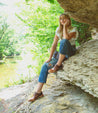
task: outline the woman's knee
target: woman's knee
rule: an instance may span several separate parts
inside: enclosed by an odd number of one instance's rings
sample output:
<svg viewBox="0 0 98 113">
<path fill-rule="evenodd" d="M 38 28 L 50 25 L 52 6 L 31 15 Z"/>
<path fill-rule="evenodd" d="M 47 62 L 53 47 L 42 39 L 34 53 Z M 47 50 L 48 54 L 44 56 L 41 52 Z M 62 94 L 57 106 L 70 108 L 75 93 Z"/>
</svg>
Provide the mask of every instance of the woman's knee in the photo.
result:
<svg viewBox="0 0 98 113">
<path fill-rule="evenodd" d="M 47 67 L 47 63 L 46 62 L 41 66 L 43 67 Z"/>
<path fill-rule="evenodd" d="M 48 69 L 52 68 L 54 63 L 52 62 L 47 62 L 49 63 L 44 63 L 43 66 L 43 68 L 47 68 Z"/>
<path fill-rule="evenodd" d="M 43 72 L 47 72 L 48 69 L 47 64 L 48 63 L 44 63 L 41 68 L 41 74 Z"/>
<path fill-rule="evenodd" d="M 65 39 L 62 39 L 60 43 L 61 44 L 63 44 L 67 42 L 69 40 Z"/>
</svg>

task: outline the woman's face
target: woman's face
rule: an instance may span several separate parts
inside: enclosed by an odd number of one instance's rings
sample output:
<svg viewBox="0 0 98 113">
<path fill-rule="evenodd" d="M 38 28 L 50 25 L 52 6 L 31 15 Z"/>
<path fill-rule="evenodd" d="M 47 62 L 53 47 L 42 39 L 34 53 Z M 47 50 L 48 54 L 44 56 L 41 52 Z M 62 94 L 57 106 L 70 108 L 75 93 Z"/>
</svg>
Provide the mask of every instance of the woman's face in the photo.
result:
<svg viewBox="0 0 98 113">
<path fill-rule="evenodd" d="M 67 20 L 68 20 L 67 16 L 66 18 L 65 15 L 61 15 L 60 18 L 60 22 L 62 26 L 66 21 Z"/>
</svg>

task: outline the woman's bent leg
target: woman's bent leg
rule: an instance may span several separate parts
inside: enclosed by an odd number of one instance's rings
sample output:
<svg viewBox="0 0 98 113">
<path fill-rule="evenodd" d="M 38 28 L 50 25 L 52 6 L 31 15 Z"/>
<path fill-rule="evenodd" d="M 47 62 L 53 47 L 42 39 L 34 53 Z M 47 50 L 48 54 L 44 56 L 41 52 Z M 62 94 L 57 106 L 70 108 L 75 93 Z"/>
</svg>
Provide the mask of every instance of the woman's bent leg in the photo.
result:
<svg viewBox="0 0 98 113">
<path fill-rule="evenodd" d="M 44 63 L 41 69 L 41 70 L 38 81 L 38 85 L 37 92 L 41 92 L 42 88 L 44 84 L 45 82 L 46 84 L 48 74 L 48 70 L 52 68 L 57 62 L 57 59 L 53 58 L 52 59 L 50 62 L 46 63 Z"/>
<path fill-rule="evenodd" d="M 44 63 L 41 69 L 41 70 L 38 81 L 38 86 L 36 92 L 35 92 L 33 97 L 28 100 L 28 101 L 32 101 L 32 102 L 39 98 L 39 97 L 43 97 L 44 96 L 42 90 L 42 86 L 43 88 L 44 83 L 46 83 L 48 72 L 48 70 L 52 68 L 57 62 L 57 59 L 53 58 L 52 59 L 49 63 Z"/>
<path fill-rule="evenodd" d="M 65 57 L 68 58 L 73 55 L 74 55 L 76 51 L 77 50 L 73 48 L 70 43 L 67 39 L 62 39 L 60 43 L 59 54 L 59 58 L 57 64 L 60 66 L 65 58 Z"/>
<path fill-rule="evenodd" d="M 68 41 L 67 39 L 63 39 L 63 41 L 62 39 L 60 43 L 59 54 L 59 58 L 57 64 L 59 66 L 60 66 L 65 58 L 65 57 L 68 58 L 67 52 L 68 54 L 67 50 L 69 49 L 68 46 L 67 42 L 68 44 L 67 40 Z"/>
<path fill-rule="evenodd" d="M 67 56 L 65 57 L 68 58 L 73 55 L 74 55 L 76 51 L 72 46 L 69 41 L 70 40 L 64 39 L 62 39 L 60 43 L 59 53 Z"/>
<path fill-rule="evenodd" d="M 52 60 L 50 62 L 46 63 L 44 63 L 41 69 L 41 71 L 39 77 L 38 82 L 42 83 L 46 83 L 48 72 L 48 70 L 52 68 L 53 66 L 54 68 L 54 66 L 57 62 L 58 60 L 54 58 L 52 58 Z"/>
<path fill-rule="evenodd" d="M 70 44 L 68 40 L 66 39 L 62 39 L 60 43 L 59 54 L 59 58 L 57 63 L 53 68 L 48 71 L 49 73 L 53 73 L 59 70 L 62 66 L 62 62 L 64 61 L 65 57 L 68 58 L 68 55 L 71 55 L 69 54 L 71 49 L 70 48 L 71 45 Z"/>
<path fill-rule="evenodd" d="M 61 66 L 64 59 L 65 59 L 65 55 L 61 54 L 59 54 L 59 58 L 57 64 L 59 66 Z"/>
<path fill-rule="evenodd" d="M 42 83 L 38 82 L 38 86 L 36 92 L 39 93 L 41 92 L 43 87 L 44 83 Z"/>
<path fill-rule="evenodd" d="M 44 63 L 41 69 L 41 71 L 39 77 L 38 82 L 42 83 L 46 83 L 46 81 L 48 73 L 48 68 L 47 63 Z"/>
</svg>

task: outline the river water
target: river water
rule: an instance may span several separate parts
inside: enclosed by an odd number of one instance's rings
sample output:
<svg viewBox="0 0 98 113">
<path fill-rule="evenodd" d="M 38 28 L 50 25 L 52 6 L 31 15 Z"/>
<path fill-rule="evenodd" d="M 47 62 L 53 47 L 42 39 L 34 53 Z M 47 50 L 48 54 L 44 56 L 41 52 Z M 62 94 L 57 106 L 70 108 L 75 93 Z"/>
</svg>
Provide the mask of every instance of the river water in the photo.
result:
<svg viewBox="0 0 98 113">
<path fill-rule="evenodd" d="M 13 58 L 8 58 L 3 61 L 0 61 L 0 89 L 5 87 L 6 85 L 7 87 L 9 83 L 11 85 L 15 80 L 15 82 L 25 77 L 29 78 L 35 76 L 34 70 L 30 67 L 37 64 L 36 62 L 38 61 L 33 61 L 32 58 L 32 54 L 30 53 L 30 49 L 33 48 L 33 44 L 31 44 L 33 43 L 29 44 L 25 46 L 23 51 L 27 53 L 23 54 L 25 53 L 22 53 L 21 56 L 16 56 Z M 21 1 L 19 0 L 9 0 L 11 1 L 6 0 L 2 0 L 2 2 L 0 3 L 4 4 L 0 6 L 0 16 L 5 17 L 7 19 L 7 23 L 9 24 L 12 29 L 14 29 L 15 33 L 20 36 L 21 33 L 22 35 L 26 33 L 28 28 L 22 23 L 24 22 L 19 21 L 19 20 L 16 16 L 15 14 L 18 14 L 20 11 L 20 9 L 16 4 Z M 28 47 L 27 46 L 30 48 L 29 51 L 29 53 L 27 49 L 24 49 Z M 25 0 L 21 0 L 22 3 Z M 5 63 L 2 63 L 3 62 Z"/>
<path fill-rule="evenodd" d="M 27 78 L 30 79 L 32 77 L 36 76 L 35 72 L 34 74 L 34 71 L 31 66 L 37 64 L 35 63 L 37 62 L 32 60 L 32 55 L 33 54 L 29 53 L 24 54 L 26 55 L 16 56 L 12 58 L 8 58 L 4 60 L 4 63 L 0 63 L 0 89 L 5 87 L 9 84 L 10 85 L 14 84 L 12 83 L 20 80 L 19 79 Z M 0 62 L 2 62 L 1 60 Z"/>
</svg>

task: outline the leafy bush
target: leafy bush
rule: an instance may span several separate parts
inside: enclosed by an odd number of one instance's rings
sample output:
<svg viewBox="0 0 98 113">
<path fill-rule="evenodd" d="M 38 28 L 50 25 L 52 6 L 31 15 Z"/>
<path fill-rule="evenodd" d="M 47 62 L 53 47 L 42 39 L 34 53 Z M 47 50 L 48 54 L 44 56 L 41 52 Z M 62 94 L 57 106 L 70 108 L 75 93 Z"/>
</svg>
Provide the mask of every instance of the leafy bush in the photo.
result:
<svg viewBox="0 0 98 113">
<path fill-rule="evenodd" d="M 21 20 L 21 21 L 25 23 L 25 25 L 29 27 L 27 34 L 25 34 L 26 39 L 34 44 L 34 46 L 31 50 L 32 54 L 34 55 L 33 60 L 36 60 L 37 58 L 38 64 L 35 65 L 31 67 L 33 68 L 35 67 L 37 74 L 39 74 L 42 65 L 48 58 L 50 53 L 50 49 L 52 44 L 56 29 L 59 24 L 59 15 L 62 13 L 64 13 L 64 10 L 60 7 L 59 3 L 55 0 L 41 0 L 43 1 L 38 0 L 34 1 L 35 0 L 26 0 L 26 4 L 25 2 L 22 3 L 22 7 L 21 8 L 21 3 L 17 4 L 21 9 L 21 13 L 15 15 Z M 89 31 L 88 33 L 89 25 L 82 23 L 77 22 L 73 19 L 71 17 L 72 25 L 72 26 L 76 26 L 78 29 L 80 34 L 78 40 L 77 39 L 76 43 L 77 46 L 82 43 L 80 42 L 87 41 L 91 36 Z M 59 42 L 58 44 L 57 51 L 59 48 Z M 52 2 L 53 4 L 49 3 Z M 49 1 L 51 2 L 46 2 Z M 86 35 L 86 39 L 85 37 Z"/>
<path fill-rule="evenodd" d="M 13 28 L 12 30 L 8 24 L 7 24 L 6 20 L 1 17 L 0 20 L 0 59 L 2 59 L 4 55 L 5 56 L 13 56 L 14 54 L 19 55 L 21 53 L 21 49 L 19 45 L 18 47 L 17 45 L 19 42 L 19 38 L 15 37 L 14 34 L 15 34 Z"/>
</svg>

